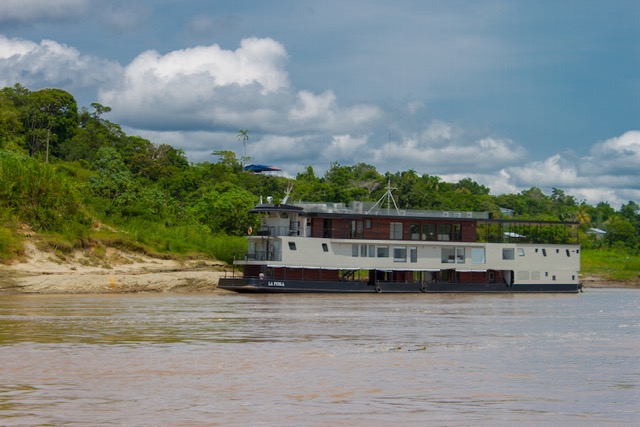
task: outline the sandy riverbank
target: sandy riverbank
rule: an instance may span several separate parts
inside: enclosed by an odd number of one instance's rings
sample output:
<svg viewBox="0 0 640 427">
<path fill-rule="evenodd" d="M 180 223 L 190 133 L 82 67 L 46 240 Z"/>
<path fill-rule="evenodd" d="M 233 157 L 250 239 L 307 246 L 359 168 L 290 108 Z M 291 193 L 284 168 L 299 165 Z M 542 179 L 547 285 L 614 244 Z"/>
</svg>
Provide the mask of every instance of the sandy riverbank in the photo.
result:
<svg viewBox="0 0 640 427">
<path fill-rule="evenodd" d="M 110 249 L 98 257 L 88 251 L 77 251 L 74 255 L 61 257 L 52 252 L 39 251 L 33 243 L 26 243 L 24 259 L 8 265 L 0 265 L 0 293 L 25 293 L 58 294 L 157 292 L 210 292 L 216 289 L 219 278 L 232 273 L 232 269 L 220 261 L 190 260 L 182 262 L 157 258 Z"/>
</svg>

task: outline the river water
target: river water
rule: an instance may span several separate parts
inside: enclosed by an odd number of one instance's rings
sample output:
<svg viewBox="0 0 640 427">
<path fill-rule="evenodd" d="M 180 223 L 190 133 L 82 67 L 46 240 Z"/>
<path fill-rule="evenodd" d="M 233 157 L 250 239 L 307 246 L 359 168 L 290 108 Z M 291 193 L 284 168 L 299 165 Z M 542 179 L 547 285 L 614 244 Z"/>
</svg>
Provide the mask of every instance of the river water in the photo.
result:
<svg viewBox="0 0 640 427">
<path fill-rule="evenodd" d="M 0 296 L 0 426 L 452 426 L 536 426 L 543 425 L 588 426 L 629 425 L 640 423 L 640 290 L 589 289 L 578 295 L 241 295 L 223 291 L 194 295 L 157 294 L 145 295 L 56 296 L 37 295 Z"/>
</svg>

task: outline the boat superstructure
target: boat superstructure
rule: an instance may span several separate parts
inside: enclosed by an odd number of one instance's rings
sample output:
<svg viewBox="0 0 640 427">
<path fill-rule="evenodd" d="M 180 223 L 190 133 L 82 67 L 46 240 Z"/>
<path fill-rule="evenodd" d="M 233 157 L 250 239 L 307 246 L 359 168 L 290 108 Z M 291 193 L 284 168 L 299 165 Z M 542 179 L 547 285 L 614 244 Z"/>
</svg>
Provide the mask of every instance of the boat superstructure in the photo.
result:
<svg viewBox="0 0 640 427">
<path fill-rule="evenodd" d="M 401 210 L 358 201 L 347 205 L 339 203 L 274 203 L 269 200 L 256 206 L 250 211 L 261 216 L 260 228 L 248 230 L 248 250 L 233 262 L 244 271 L 241 277 L 220 278 L 219 288 L 240 292 L 374 292 L 380 293 L 423 292 L 547 292 L 570 293 L 579 292 L 580 249 L 576 223 L 492 219 L 486 212 Z"/>
</svg>

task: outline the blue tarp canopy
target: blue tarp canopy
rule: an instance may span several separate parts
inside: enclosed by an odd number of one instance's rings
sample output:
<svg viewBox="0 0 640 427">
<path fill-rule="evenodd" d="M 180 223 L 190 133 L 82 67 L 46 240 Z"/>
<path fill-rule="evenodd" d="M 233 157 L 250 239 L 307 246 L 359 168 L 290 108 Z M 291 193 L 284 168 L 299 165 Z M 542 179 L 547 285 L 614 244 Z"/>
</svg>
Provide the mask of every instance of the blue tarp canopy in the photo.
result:
<svg viewBox="0 0 640 427">
<path fill-rule="evenodd" d="M 277 171 L 281 171 L 281 169 L 276 167 L 265 165 L 255 164 L 251 164 L 244 167 L 244 170 L 254 172 L 260 172 Z"/>
</svg>

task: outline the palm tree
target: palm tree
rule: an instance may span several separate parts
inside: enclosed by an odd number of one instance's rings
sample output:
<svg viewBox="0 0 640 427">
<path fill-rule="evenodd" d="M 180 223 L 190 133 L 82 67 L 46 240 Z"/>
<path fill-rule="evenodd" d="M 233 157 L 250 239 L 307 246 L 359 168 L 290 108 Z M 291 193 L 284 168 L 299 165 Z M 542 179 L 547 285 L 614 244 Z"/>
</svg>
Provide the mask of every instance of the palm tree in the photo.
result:
<svg viewBox="0 0 640 427">
<path fill-rule="evenodd" d="M 246 158 L 246 142 L 248 141 L 249 137 L 248 132 L 250 131 L 246 130 L 240 129 L 236 137 L 238 141 L 242 141 L 244 149 L 244 158 Z"/>
</svg>

